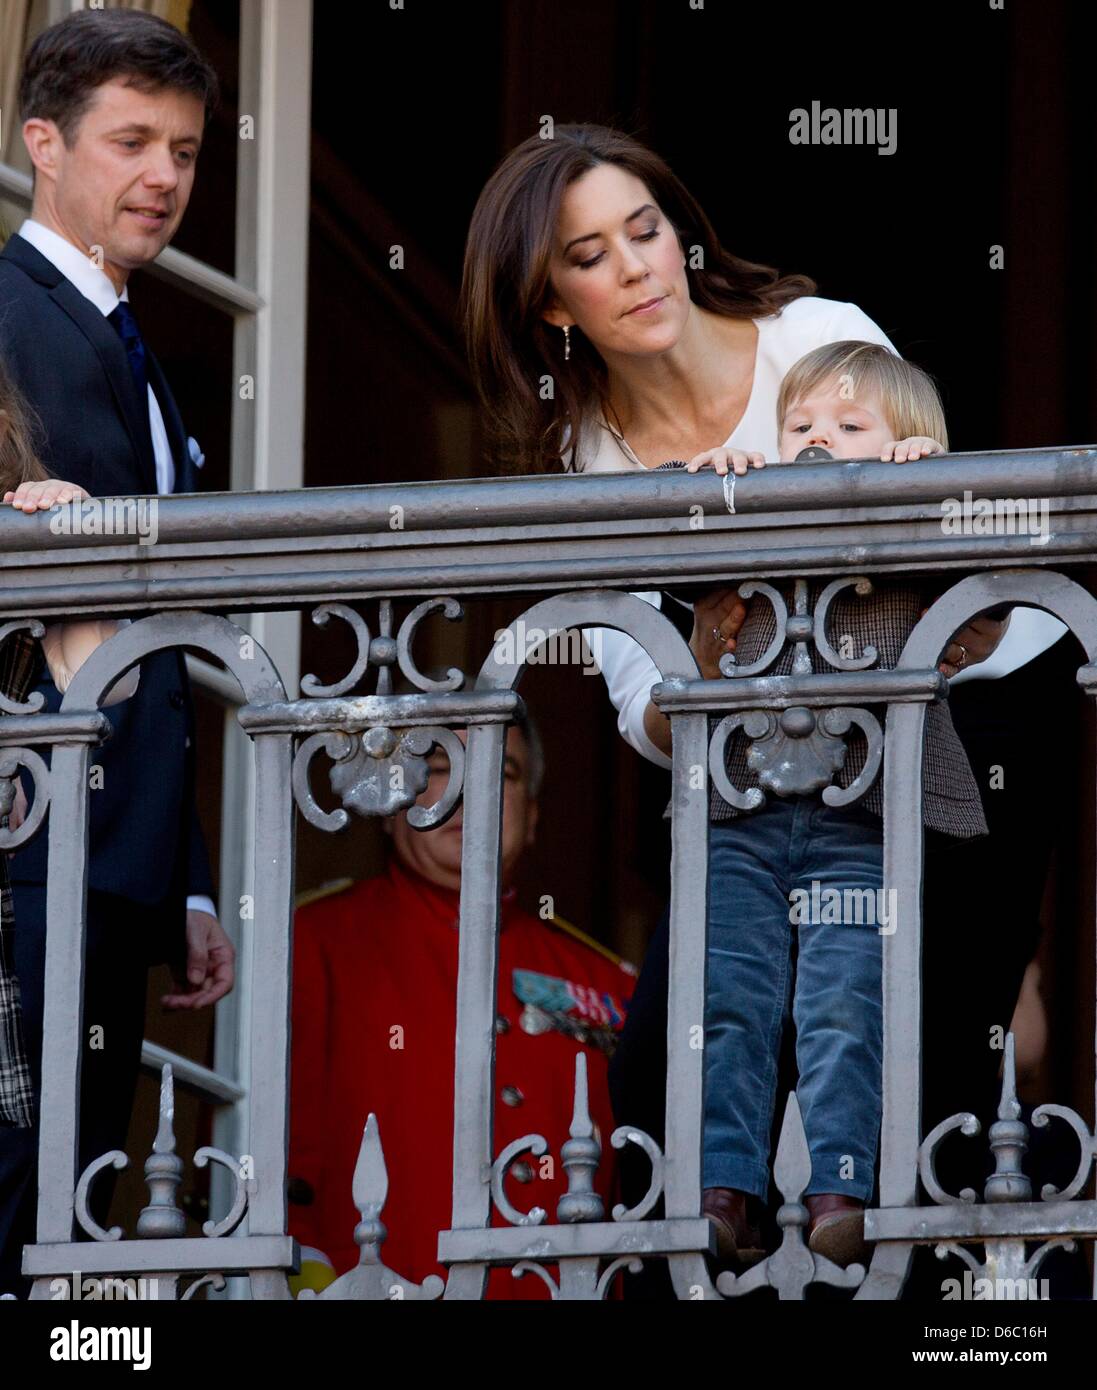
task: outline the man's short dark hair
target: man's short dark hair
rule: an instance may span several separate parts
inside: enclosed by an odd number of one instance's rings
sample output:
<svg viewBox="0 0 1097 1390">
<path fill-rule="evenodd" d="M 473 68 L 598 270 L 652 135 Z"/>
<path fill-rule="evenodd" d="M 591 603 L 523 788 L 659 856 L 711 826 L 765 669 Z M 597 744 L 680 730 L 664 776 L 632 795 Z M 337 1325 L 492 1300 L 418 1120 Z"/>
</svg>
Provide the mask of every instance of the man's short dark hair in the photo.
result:
<svg viewBox="0 0 1097 1390">
<path fill-rule="evenodd" d="M 191 39 L 166 21 L 140 10 L 79 10 L 46 29 L 32 44 L 24 59 L 19 92 L 21 119 L 53 119 L 69 147 L 75 142 L 77 130 L 99 87 L 120 78 L 141 92 L 182 91 L 197 97 L 204 104 L 207 123 L 216 107 L 219 91 L 218 77 Z"/>
</svg>

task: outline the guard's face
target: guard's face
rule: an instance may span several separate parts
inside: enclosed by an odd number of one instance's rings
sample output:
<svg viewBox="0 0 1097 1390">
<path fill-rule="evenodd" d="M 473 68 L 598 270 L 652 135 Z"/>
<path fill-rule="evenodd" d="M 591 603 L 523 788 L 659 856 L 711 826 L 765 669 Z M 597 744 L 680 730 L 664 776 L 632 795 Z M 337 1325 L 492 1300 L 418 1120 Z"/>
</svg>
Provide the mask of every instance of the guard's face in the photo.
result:
<svg viewBox="0 0 1097 1390">
<path fill-rule="evenodd" d="M 460 889 L 464 808 L 462 803 L 447 824 L 434 830 L 419 832 L 409 827 L 405 813 L 394 817 L 390 824 L 396 856 L 402 864 L 439 886 L 456 891 Z M 504 777 L 501 852 L 503 886 L 508 885 L 523 851 L 534 839 L 538 808 L 528 791 L 528 757 L 525 742 L 519 730 L 512 726 L 508 732 Z M 429 759 L 430 779 L 427 787 L 417 800 L 417 804 L 427 806 L 438 800 L 445 791 L 449 775 L 449 759 L 442 750 L 436 748 Z M 466 742 L 465 731 L 459 731 L 457 737 Z"/>
<path fill-rule="evenodd" d="M 676 230 L 657 205 L 644 182 L 616 165 L 602 164 L 587 172 L 568 187 L 563 196 L 550 266 L 553 297 L 544 319 L 556 327 L 573 323 L 608 362 L 621 357 L 652 357 L 673 347 L 681 335 L 691 306 L 682 250 Z"/>
<path fill-rule="evenodd" d="M 153 261 L 169 243 L 178 228 L 190 198 L 204 126 L 204 106 L 196 96 L 173 90 L 142 92 L 117 79 L 100 86 L 77 129 L 72 147 L 66 146 L 54 122 L 29 121 L 24 129 L 40 185 L 36 192 L 47 200 L 49 211 L 60 232 L 109 271 L 114 266 L 127 272 Z"/>
</svg>

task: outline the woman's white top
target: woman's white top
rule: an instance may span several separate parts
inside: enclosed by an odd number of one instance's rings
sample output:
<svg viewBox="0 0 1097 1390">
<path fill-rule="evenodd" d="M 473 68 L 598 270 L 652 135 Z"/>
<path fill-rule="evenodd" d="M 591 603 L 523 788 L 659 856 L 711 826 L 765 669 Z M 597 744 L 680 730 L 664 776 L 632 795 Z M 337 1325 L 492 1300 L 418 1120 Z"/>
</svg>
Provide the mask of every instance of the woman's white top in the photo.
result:
<svg viewBox="0 0 1097 1390">
<path fill-rule="evenodd" d="M 787 372 L 803 355 L 826 344 L 846 340 L 875 342 L 897 351 L 882 330 L 856 305 L 807 295 L 788 304 L 779 314 L 754 320 L 758 332 L 754 378 L 745 413 L 723 446 L 762 452 L 769 463 L 779 461 L 779 443 L 776 410 L 780 385 Z M 658 669 L 635 639 L 611 629 L 599 628 L 587 630 L 588 645 L 606 680 L 609 696 L 618 711 L 618 727 L 623 737 L 642 755 L 663 768 L 671 768 L 671 760 L 648 739 L 643 721 L 652 686 L 662 680 Z M 1015 610 L 1003 648 L 1017 626 L 1017 638 L 1000 669 L 972 668 L 972 677 L 1002 675 L 1021 666 L 1052 643 L 1066 629 L 1054 619 L 1033 610 Z M 645 468 L 625 439 L 604 420 L 591 421 L 575 465 L 578 472 L 626 471 Z M 658 608 L 662 606 L 659 592 L 643 592 L 636 595 Z"/>
</svg>

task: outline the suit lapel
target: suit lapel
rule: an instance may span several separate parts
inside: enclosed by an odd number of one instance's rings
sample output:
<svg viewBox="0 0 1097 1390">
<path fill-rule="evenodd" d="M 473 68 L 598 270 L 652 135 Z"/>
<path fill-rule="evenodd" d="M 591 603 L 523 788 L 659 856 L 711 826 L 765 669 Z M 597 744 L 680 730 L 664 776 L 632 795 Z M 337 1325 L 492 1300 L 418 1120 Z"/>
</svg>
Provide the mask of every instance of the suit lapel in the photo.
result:
<svg viewBox="0 0 1097 1390">
<path fill-rule="evenodd" d="M 130 435 L 138 465 L 138 475 L 149 493 L 156 494 L 156 476 L 147 400 L 139 401 L 137 388 L 121 338 L 101 312 L 54 266 L 32 246 L 17 234 L 9 238 L 1 254 L 12 260 L 49 290 L 50 297 L 81 331 L 99 358 L 120 414 Z"/>
<path fill-rule="evenodd" d="M 122 340 L 111 324 L 68 280 L 63 277 L 50 295 L 83 332 L 99 357 L 132 440 L 139 465 L 139 474 L 149 493 L 156 494 L 156 476 L 147 400 L 139 401 L 137 389 Z"/>
</svg>

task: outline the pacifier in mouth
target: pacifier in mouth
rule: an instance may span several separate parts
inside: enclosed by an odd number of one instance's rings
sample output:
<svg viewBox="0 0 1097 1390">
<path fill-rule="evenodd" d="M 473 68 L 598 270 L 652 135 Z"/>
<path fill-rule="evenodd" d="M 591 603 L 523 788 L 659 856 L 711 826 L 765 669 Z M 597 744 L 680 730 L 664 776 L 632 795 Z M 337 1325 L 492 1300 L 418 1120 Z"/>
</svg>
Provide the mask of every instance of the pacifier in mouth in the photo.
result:
<svg viewBox="0 0 1097 1390">
<path fill-rule="evenodd" d="M 833 461 L 833 455 L 826 449 L 819 446 L 809 446 L 800 452 L 794 459 L 794 463 L 812 463 L 822 461 Z"/>
</svg>

